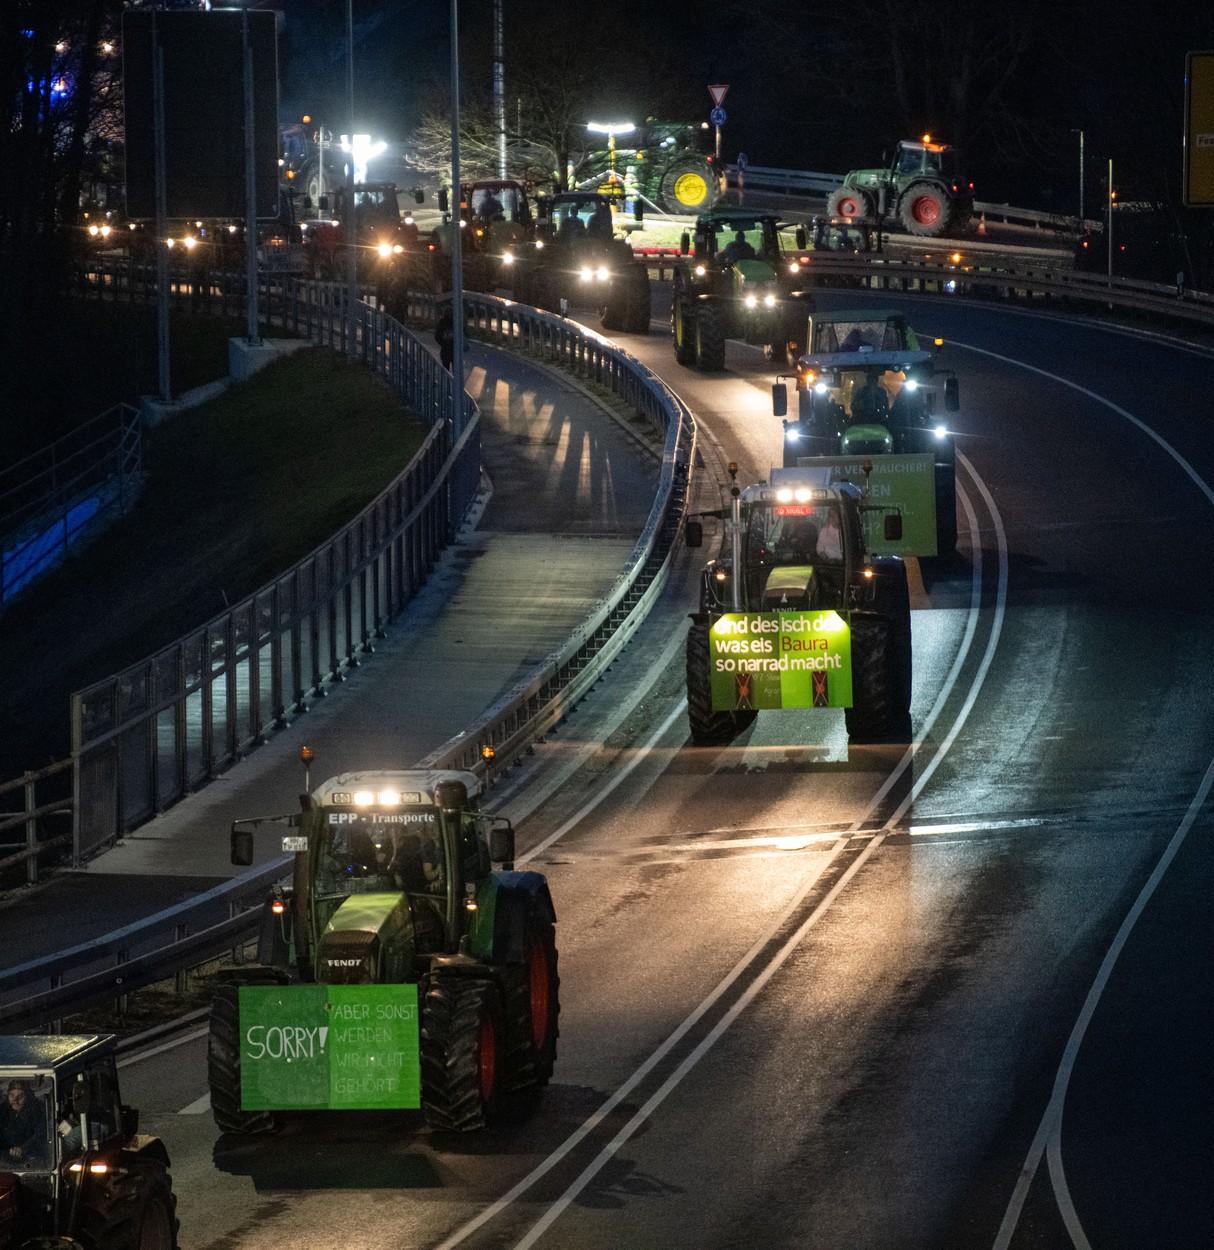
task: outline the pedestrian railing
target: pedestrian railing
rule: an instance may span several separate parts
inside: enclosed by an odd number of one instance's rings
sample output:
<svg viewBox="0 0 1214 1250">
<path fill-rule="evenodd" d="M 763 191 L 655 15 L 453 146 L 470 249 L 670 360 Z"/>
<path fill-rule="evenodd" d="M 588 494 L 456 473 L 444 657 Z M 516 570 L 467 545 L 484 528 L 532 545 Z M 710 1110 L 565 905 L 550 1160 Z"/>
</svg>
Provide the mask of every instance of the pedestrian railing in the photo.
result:
<svg viewBox="0 0 1214 1250">
<path fill-rule="evenodd" d="M 415 336 L 383 312 L 360 302 L 348 317 L 341 287 L 288 279 L 280 291 L 277 314 L 287 328 L 360 358 L 394 386 L 405 402 L 432 427 L 420 450 L 393 482 L 338 534 L 253 594 L 145 660 L 71 695 L 71 753 L 74 771 L 73 859 L 79 863 L 122 833 L 172 805 L 258 745 L 360 661 L 418 590 L 475 497 L 480 473 L 479 415 L 465 396 L 464 428 L 455 436 L 450 426 L 451 378 Z"/>
<path fill-rule="evenodd" d="M 142 482 L 142 442 L 139 412 L 128 404 L 117 404 L 46 447 L 0 470 L 0 611 L 21 591 L 60 560 L 69 547 L 127 510 L 138 496 Z"/>
</svg>

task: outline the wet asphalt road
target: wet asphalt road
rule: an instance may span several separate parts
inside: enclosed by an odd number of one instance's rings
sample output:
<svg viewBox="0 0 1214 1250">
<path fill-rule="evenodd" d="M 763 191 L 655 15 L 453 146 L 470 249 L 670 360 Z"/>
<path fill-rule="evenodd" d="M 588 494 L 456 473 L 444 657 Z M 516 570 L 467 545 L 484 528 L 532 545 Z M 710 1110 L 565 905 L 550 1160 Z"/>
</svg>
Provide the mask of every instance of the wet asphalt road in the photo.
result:
<svg viewBox="0 0 1214 1250">
<path fill-rule="evenodd" d="M 518 780 L 525 796 L 562 771 L 570 779 L 520 825 L 520 846 L 535 848 L 601 798 L 534 860 L 550 877 L 560 922 L 563 1042 L 554 1083 L 531 1120 L 454 1142 L 427 1134 L 414 1116 L 297 1119 L 275 1140 L 218 1143 L 206 1109 L 203 1042 L 195 1041 L 128 1066 L 125 1093 L 172 1150 L 186 1247 L 427 1246 L 939 1248 L 1104 1246 L 1187 1250 L 1214 1244 L 1208 1176 L 1211 828 L 1202 786 L 1213 752 L 1210 608 L 1214 458 L 1205 397 L 1206 357 L 1111 332 L 936 299 L 907 301 L 916 328 L 947 338 L 946 360 L 962 376 L 960 554 L 915 594 L 914 758 L 897 746 L 848 749 L 838 712 L 766 714 L 730 749 L 690 748 L 681 713 L 681 625 L 695 597 L 696 565 L 686 552 L 657 611 L 608 676 Z M 760 475 L 779 455 L 780 423 L 769 415 L 771 369 L 754 350 L 731 346 L 726 374 L 707 378 L 673 365 L 668 337 L 628 341 L 702 418 L 700 507 L 715 503 L 725 457 Z M 1130 929 L 1119 933 L 1168 847 L 1176 854 Z"/>
</svg>

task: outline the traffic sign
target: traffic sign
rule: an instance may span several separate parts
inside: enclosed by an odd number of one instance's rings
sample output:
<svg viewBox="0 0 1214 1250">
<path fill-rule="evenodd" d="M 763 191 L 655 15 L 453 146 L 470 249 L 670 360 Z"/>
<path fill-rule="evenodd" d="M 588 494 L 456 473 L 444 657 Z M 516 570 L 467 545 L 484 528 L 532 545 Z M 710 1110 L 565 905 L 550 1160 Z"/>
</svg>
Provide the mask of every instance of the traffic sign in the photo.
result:
<svg viewBox="0 0 1214 1250">
<path fill-rule="evenodd" d="M 712 84 L 708 86 L 708 91 L 713 102 L 714 106 L 720 107 L 729 89 L 729 84 Z"/>
<path fill-rule="evenodd" d="M 710 122 L 715 126 L 723 126 L 726 122 L 727 116 L 725 110 L 719 105 L 712 109 L 709 115 Z"/>
<path fill-rule="evenodd" d="M 748 159 L 745 152 L 739 152 L 736 161 L 736 165 L 739 172 L 744 172 L 748 167 Z"/>
</svg>

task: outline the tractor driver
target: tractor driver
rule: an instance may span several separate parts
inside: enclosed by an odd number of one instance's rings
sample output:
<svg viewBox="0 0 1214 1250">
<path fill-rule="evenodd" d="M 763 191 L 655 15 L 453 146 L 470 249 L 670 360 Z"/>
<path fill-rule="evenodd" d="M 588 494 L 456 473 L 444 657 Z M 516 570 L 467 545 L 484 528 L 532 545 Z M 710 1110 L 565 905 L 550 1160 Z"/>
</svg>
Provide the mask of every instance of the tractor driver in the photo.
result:
<svg viewBox="0 0 1214 1250">
<path fill-rule="evenodd" d="M 492 190 L 488 190 L 481 201 L 478 211 L 479 216 L 488 222 L 504 217 L 504 210 L 501 202 Z"/>
<path fill-rule="evenodd" d="M 868 373 L 862 386 L 853 391 L 851 402 L 851 418 L 853 422 L 867 424 L 884 424 L 889 418 L 889 404 L 887 392 L 874 375 Z"/>
<path fill-rule="evenodd" d="M 10 1081 L 7 1087 L 7 1100 L 0 1128 L 0 1153 L 6 1166 L 20 1168 L 34 1158 L 45 1154 L 46 1148 L 45 1122 L 42 1114 L 31 1098 L 28 1082 L 23 1081 Z"/>
<path fill-rule="evenodd" d="M 413 833 L 403 833 L 398 840 L 388 870 L 400 889 L 413 893 L 442 893 L 445 884 L 440 850 L 436 840 Z"/>
<path fill-rule="evenodd" d="M 722 249 L 719 255 L 722 261 L 731 264 L 744 259 L 755 259 L 757 254 L 753 246 L 749 243 L 743 230 L 738 230 L 732 242 Z"/>
<path fill-rule="evenodd" d="M 613 234 L 613 227 L 611 210 L 606 200 L 601 200 L 596 207 L 587 227 L 587 235 L 602 241 L 610 241 Z"/>
</svg>

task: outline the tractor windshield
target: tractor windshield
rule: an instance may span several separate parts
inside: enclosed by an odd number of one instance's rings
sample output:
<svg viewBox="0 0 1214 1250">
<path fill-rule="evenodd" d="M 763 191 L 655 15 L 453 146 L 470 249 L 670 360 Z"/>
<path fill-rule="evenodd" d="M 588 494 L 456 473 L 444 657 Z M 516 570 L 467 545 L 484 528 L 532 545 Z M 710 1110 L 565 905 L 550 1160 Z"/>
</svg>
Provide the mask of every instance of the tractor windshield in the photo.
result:
<svg viewBox="0 0 1214 1250">
<path fill-rule="evenodd" d="M 492 187 L 478 187 L 472 191 L 470 210 L 473 216 L 488 220 L 504 220 L 510 222 L 528 222 L 530 218 L 525 196 L 515 186 L 496 186 Z"/>
<path fill-rule="evenodd" d="M 765 505 L 752 508 L 748 521 L 746 539 L 746 564 L 752 569 L 782 565 L 840 564 L 843 557 L 838 503 L 830 500 L 820 500 L 815 502 Z"/>
<path fill-rule="evenodd" d="M 403 890 L 409 893 L 443 893 L 449 873 L 438 808 L 420 807 L 387 811 L 325 810 L 325 829 L 316 862 L 316 892 L 321 899 L 379 891 Z"/>
<path fill-rule="evenodd" d="M 843 321 L 815 321 L 811 354 L 824 354 L 857 351 L 864 349 L 875 351 L 898 351 L 916 348 L 917 344 L 910 343 L 906 323 L 900 320 L 883 319 L 877 320 L 856 319 Z"/>
<path fill-rule="evenodd" d="M 5 1101 L 0 1107 L 0 1150 L 2 1154 L 1 1170 L 13 1172 L 48 1172 L 54 1167 L 53 1110 L 53 1082 L 48 1075 L 0 1074 L 5 1094 Z"/>
<path fill-rule="evenodd" d="M 924 399 L 925 388 L 903 370 L 873 369 L 840 370 L 824 377 L 815 385 L 815 410 L 824 403 L 828 413 L 834 413 L 836 427 L 851 424 L 888 424 L 909 426 L 922 424 L 925 412 Z"/>
<path fill-rule="evenodd" d="M 777 264 L 780 258 L 780 246 L 775 220 L 766 218 L 734 218 L 710 222 L 707 227 L 712 236 L 709 248 L 709 253 L 734 262 L 746 259 L 760 259 Z"/>
</svg>

